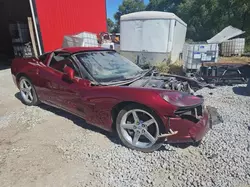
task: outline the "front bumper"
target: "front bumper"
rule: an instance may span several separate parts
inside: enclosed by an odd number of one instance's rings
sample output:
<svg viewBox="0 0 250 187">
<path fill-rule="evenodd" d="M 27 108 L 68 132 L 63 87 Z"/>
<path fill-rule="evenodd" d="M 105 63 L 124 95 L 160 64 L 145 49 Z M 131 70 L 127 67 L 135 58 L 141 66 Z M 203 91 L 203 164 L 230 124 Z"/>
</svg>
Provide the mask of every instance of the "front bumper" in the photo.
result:
<svg viewBox="0 0 250 187">
<path fill-rule="evenodd" d="M 168 136 L 167 141 L 170 143 L 182 143 L 197 142 L 201 141 L 206 134 L 212 126 L 211 120 L 207 111 L 208 110 L 205 110 L 202 117 L 197 123 L 195 123 L 192 121 L 186 119 L 178 118 L 169 118 L 168 122 L 169 123 L 165 125 L 173 131 L 178 131 L 178 133 L 172 136 Z"/>
</svg>

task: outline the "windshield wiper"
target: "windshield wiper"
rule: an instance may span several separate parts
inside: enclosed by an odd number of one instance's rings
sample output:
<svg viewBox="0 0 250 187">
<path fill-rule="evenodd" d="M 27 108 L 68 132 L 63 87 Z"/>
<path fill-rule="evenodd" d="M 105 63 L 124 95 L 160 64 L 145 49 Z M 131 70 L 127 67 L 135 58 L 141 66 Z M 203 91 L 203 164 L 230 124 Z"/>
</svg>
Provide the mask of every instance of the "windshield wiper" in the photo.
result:
<svg viewBox="0 0 250 187">
<path fill-rule="evenodd" d="M 113 85 L 111 84 L 119 85 L 119 84 L 121 85 L 129 83 L 131 83 L 144 77 L 148 74 L 151 73 L 150 77 L 151 76 L 155 75 L 154 74 L 155 66 L 153 66 L 153 67 L 146 71 L 147 72 L 143 71 L 141 71 L 145 73 L 141 74 L 138 74 L 140 75 L 133 78 L 127 79 L 121 80 L 123 81 L 119 81 L 113 80 L 115 81 L 109 81 L 109 83 L 101 83 L 104 85 Z"/>
<path fill-rule="evenodd" d="M 152 69 L 151 67 L 151 70 L 147 73 L 151 73 L 151 74 L 148 80 L 143 83 L 142 87 L 143 87 L 149 83 L 154 75 L 155 71 L 153 70 L 155 70 L 155 66 L 154 65 Z"/>
<path fill-rule="evenodd" d="M 131 79 L 140 77 L 141 78 L 154 71 L 152 70 L 155 70 L 155 66 L 151 67 L 149 70 L 145 70 L 137 72 L 135 76 L 128 77 L 124 80 L 130 80 Z"/>
<path fill-rule="evenodd" d="M 147 72 L 145 75 L 148 75 L 146 74 L 151 73 L 150 77 L 151 76 L 152 76 L 153 73 L 154 75 L 154 70 L 157 68 L 154 66 L 152 66 Z"/>
<path fill-rule="evenodd" d="M 139 76 L 140 76 L 145 73 L 145 70 L 141 71 L 139 71 L 135 73 L 135 75 L 131 76 L 127 76 L 123 77 L 126 78 L 122 80 L 130 80 L 138 77 Z"/>
</svg>

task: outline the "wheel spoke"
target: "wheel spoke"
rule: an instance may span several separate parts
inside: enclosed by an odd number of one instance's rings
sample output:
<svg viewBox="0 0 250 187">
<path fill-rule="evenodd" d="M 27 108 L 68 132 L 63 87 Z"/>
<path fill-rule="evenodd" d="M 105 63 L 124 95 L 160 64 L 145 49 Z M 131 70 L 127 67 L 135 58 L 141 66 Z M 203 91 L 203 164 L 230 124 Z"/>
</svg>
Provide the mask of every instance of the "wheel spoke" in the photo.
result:
<svg viewBox="0 0 250 187">
<path fill-rule="evenodd" d="M 25 96 L 27 99 L 29 95 L 28 92 L 24 91 Z"/>
<path fill-rule="evenodd" d="M 28 96 L 30 99 L 31 102 L 33 99 L 32 93 L 30 92 L 29 91 Z"/>
<path fill-rule="evenodd" d="M 149 120 L 143 123 L 146 127 L 147 127 L 154 123 L 155 121 L 152 119 Z"/>
<path fill-rule="evenodd" d="M 134 120 L 135 123 L 139 122 L 139 119 L 136 113 L 136 111 L 133 111 L 132 113 Z"/>
<path fill-rule="evenodd" d="M 134 146 L 136 145 L 141 135 L 141 133 L 139 132 L 135 132 L 132 143 Z"/>
<path fill-rule="evenodd" d="M 155 138 L 146 130 L 144 134 L 145 137 L 151 142 L 155 142 Z"/>
<path fill-rule="evenodd" d="M 25 93 L 31 92 L 28 90 L 30 89 L 25 88 L 21 88 L 21 90 Z"/>
<path fill-rule="evenodd" d="M 136 124 L 122 124 L 121 127 L 125 129 L 133 129 L 135 125 Z"/>
<path fill-rule="evenodd" d="M 28 88 L 28 86 L 26 82 L 27 81 L 23 81 L 23 84 L 25 88 Z"/>
</svg>

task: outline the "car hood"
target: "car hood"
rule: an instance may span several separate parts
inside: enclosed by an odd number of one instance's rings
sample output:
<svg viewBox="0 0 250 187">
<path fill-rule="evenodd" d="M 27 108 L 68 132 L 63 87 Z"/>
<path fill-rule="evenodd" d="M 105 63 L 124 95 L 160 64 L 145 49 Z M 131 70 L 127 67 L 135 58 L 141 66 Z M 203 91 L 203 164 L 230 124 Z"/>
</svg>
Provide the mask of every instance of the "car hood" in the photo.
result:
<svg viewBox="0 0 250 187">
<path fill-rule="evenodd" d="M 208 83 L 203 82 L 190 78 L 182 76 L 177 75 L 173 75 L 169 74 L 163 75 L 159 74 L 161 75 L 151 76 L 146 76 L 129 83 L 127 85 L 131 87 L 135 87 L 154 88 L 169 90 L 172 90 L 184 92 L 192 94 L 199 89 L 203 88 L 204 87 L 210 87 L 211 85 L 206 84 Z"/>
</svg>

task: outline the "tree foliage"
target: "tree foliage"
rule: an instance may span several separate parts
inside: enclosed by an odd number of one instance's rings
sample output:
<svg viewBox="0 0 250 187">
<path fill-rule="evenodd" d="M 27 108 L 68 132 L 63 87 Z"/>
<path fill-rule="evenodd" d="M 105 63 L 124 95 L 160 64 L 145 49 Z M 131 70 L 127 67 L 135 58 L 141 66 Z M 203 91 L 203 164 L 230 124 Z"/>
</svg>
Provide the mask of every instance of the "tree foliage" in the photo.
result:
<svg viewBox="0 0 250 187">
<path fill-rule="evenodd" d="M 124 0 L 122 4 L 119 6 L 118 10 L 115 14 L 114 17 L 116 21 L 116 25 L 114 29 L 114 32 L 119 32 L 120 28 L 120 18 L 122 15 L 131 13 L 145 10 L 145 5 L 143 1 L 144 0 Z"/>
<path fill-rule="evenodd" d="M 196 41 L 204 41 L 210 38 L 219 32 L 227 26 L 231 25 L 237 28 L 242 29 L 247 31 L 250 27 L 249 16 L 250 16 L 249 12 L 250 8 L 248 1 L 243 0 L 184 0 L 177 8 L 177 16 L 184 20 L 188 25 L 187 37 L 192 39 Z"/>
<path fill-rule="evenodd" d="M 153 11 L 160 11 L 173 12 L 185 22 L 186 22 L 188 26 L 187 33 L 187 38 L 196 41 L 205 41 L 209 39 L 219 32 L 227 26 L 231 25 L 242 30 L 246 31 L 245 37 L 250 44 L 250 0 L 150 0 L 148 5 L 145 7 L 142 0 L 125 0 L 119 7 L 118 11 L 115 13 L 114 17 L 116 21 L 114 29 L 119 32 L 120 19 L 121 15 L 144 10 Z"/>
<path fill-rule="evenodd" d="M 171 12 L 175 13 L 177 11 L 178 5 L 183 1 L 181 0 L 150 0 L 148 6 L 147 4 L 146 10 L 155 10 L 160 11 Z"/>
<path fill-rule="evenodd" d="M 115 24 L 109 17 L 107 20 L 108 30 L 108 32 L 113 32 L 115 25 Z"/>
</svg>

